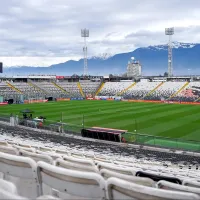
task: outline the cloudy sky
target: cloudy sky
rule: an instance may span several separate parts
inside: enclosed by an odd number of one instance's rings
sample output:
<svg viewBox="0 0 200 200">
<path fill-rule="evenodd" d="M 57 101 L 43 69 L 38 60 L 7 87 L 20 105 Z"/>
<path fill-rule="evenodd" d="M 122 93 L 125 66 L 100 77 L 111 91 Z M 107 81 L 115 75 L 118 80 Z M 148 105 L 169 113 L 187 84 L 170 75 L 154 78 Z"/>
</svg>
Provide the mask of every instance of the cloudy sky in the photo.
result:
<svg viewBox="0 0 200 200">
<path fill-rule="evenodd" d="M 138 47 L 166 43 L 167 39 L 164 34 L 164 27 L 175 27 L 175 34 L 173 38 L 175 41 L 188 42 L 200 42 L 200 0 L 105 0 L 5 0 L 1 0 L 0 13 L 0 58 L 6 66 L 20 65 L 45 66 L 55 63 L 59 63 L 71 59 L 80 59 L 82 55 L 83 40 L 80 36 L 80 32 L 81 28 L 88 28 L 90 31 L 90 36 L 88 40 L 88 52 L 89 56 L 93 56 L 105 53 L 115 54 L 116 53 L 131 51 Z"/>
</svg>

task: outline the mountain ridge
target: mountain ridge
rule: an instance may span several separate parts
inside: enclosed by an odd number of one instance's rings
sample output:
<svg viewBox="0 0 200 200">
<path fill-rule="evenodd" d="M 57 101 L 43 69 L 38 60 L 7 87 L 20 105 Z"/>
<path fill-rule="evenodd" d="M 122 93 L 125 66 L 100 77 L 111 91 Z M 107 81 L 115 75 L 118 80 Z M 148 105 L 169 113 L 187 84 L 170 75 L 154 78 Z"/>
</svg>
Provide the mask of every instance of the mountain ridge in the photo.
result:
<svg viewBox="0 0 200 200">
<path fill-rule="evenodd" d="M 134 57 L 141 62 L 142 66 L 143 75 L 158 75 L 162 74 L 167 71 L 167 56 L 168 44 L 162 45 L 157 45 L 145 47 L 141 47 L 129 52 L 115 54 L 115 55 L 108 53 L 101 54 L 97 56 L 89 57 L 88 62 L 89 74 L 96 75 L 118 74 L 122 74 L 126 72 L 127 64 L 131 57 Z M 200 61 L 199 57 L 200 51 L 200 43 L 191 43 L 173 42 L 173 57 L 174 75 L 187 75 L 190 73 L 196 74 L 200 74 Z M 81 75 L 83 72 L 83 59 L 77 60 L 79 61 L 71 60 L 62 63 L 54 64 L 48 67 L 40 67 L 22 66 L 5 68 L 5 73 L 25 75 L 42 73 L 46 74 L 69 75 L 76 74 Z"/>
</svg>

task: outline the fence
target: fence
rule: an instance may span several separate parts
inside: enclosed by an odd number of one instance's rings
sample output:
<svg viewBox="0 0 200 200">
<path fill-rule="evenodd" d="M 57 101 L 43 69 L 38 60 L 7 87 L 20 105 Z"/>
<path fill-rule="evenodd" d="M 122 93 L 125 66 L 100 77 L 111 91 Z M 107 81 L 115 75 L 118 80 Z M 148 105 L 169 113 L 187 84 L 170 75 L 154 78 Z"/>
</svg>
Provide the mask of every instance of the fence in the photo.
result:
<svg viewBox="0 0 200 200">
<path fill-rule="evenodd" d="M 178 149 L 190 151 L 200 151 L 200 141 L 189 140 L 185 140 L 180 138 L 169 138 L 157 136 L 141 134 L 128 132 L 124 136 L 125 139 L 130 143 L 142 145 L 148 145 L 156 147 L 163 147 L 173 149 Z"/>
<path fill-rule="evenodd" d="M 185 140 L 180 138 L 169 138 L 157 136 L 141 134 L 137 133 L 128 132 L 124 134 L 123 135 L 123 136 L 127 142 L 128 143 L 142 145 L 147 145 L 155 147 L 163 147 L 173 149 L 179 149 L 189 151 L 195 151 L 200 152 L 200 141 L 189 140 Z M 81 130 L 84 128 L 89 128 L 84 125 L 84 120 L 83 123 L 79 125 L 75 124 L 63 123 L 60 120 L 56 122 L 57 121 L 44 120 L 44 123 L 42 123 L 42 127 L 39 122 L 41 121 L 29 120 L 30 119 L 24 120 L 23 118 L 19 118 L 19 121 L 18 119 L 20 125 L 35 128 L 42 129 L 65 134 L 71 134 L 75 136 L 81 136 Z M 2 114 L 0 116 L 0 121 L 9 122 L 10 122 L 10 115 Z"/>
</svg>

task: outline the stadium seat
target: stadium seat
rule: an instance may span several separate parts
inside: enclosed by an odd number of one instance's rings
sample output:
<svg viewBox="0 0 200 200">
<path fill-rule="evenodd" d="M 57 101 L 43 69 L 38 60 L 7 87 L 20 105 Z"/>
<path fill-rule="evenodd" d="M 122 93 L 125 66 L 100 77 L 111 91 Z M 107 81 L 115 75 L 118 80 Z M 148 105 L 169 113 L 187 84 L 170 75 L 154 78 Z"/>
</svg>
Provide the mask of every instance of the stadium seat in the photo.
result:
<svg viewBox="0 0 200 200">
<path fill-rule="evenodd" d="M 34 162 L 42 161 L 52 164 L 53 164 L 53 160 L 50 156 L 42 154 L 41 154 L 30 152 L 23 150 L 19 150 L 19 154 L 20 156 L 32 158 L 34 160 L 36 161 Z"/>
<path fill-rule="evenodd" d="M 171 183 L 167 181 L 159 181 L 156 185 L 157 188 L 159 188 L 167 190 L 172 190 L 181 191 L 193 193 L 200 195 L 200 188 L 191 187 L 183 185 L 175 184 L 176 183 Z"/>
<path fill-rule="evenodd" d="M 98 166 L 99 171 L 103 169 L 105 169 L 115 172 L 127 175 L 134 175 L 134 177 L 137 171 L 132 167 L 133 168 L 118 166 L 118 165 L 103 163 L 98 163 L 97 168 Z"/>
<path fill-rule="evenodd" d="M 94 167 L 95 165 L 93 161 L 93 160 L 86 158 L 78 158 L 70 156 L 63 156 L 63 159 L 66 161 L 71 162 L 69 163 L 79 164 L 91 167 Z"/>
<path fill-rule="evenodd" d="M 2 189 L 1 187 L 0 189 L 0 199 L 5 200 L 27 200 L 29 199 L 22 196 L 17 195 L 19 194 L 12 193 Z"/>
<path fill-rule="evenodd" d="M 182 192 L 174 191 L 170 191 L 149 187 L 143 186 L 123 180 L 116 178 L 109 178 L 107 181 L 107 185 L 108 199 L 111 200 L 125 199 L 144 200 L 185 200 L 200 199 L 198 195 L 191 193 Z"/>
<path fill-rule="evenodd" d="M 165 176 L 156 174 L 157 173 L 150 172 L 152 173 L 142 171 L 138 171 L 137 173 L 136 171 L 136 176 L 149 178 L 155 181 L 156 182 L 160 181 L 161 180 L 165 180 L 169 182 L 180 184 L 182 184 L 181 180 L 175 177 L 166 176 L 165 174 Z"/>
<path fill-rule="evenodd" d="M 98 168 L 97 170 L 96 166 L 93 166 L 82 162 L 78 163 L 79 162 L 71 162 L 68 160 L 66 161 L 62 159 L 58 159 L 55 161 L 55 165 L 61 167 L 68 169 L 80 171 L 89 172 L 98 172 Z"/>
<path fill-rule="evenodd" d="M 0 146 L 0 152 L 6 153 L 14 155 L 17 155 L 18 153 L 17 149 L 16 149 L 11 146 Z"/>
<path fill-rule="evenodd" d="M 1 189 L 8 192 L 8 193 L 17 194 L 17 188 L 16 187 L 12 182 L 1 179 L 0 180 L 0 189 Z M 1 200 L 1 196 L 0 198 Z"/>
<path fill-rule="evenodd" d="M 200 182 L 196 180 L 186 179 L 184 181 L 183 179 L 182 185 L 192 187 L 200 188 Z M 199 178 L 199 180 L 200 180 L 200 179 Z"/>
<path fill-rule="evenodd" d="M 37 198 L 39 193 L 38 192 L 38 185 L 36 169 L 36 165 L 35 161 L 30 158 L 27 158 L 19 156 L 11 155 L 3 153 L 0 153 L 0 172 L 3 173 L 3 177 L 4 179 L 12 182 L 16 185 L 19 195 L 30 198 Z"/>
<path fill-rule="evenodd" d="M 15 145 L 12 146 L 18 150 L 18 151 L 21 150 L 22 150 L 30 152 L 35 152 L 35 149 L 30 147 L 31 148 L 27 147 L 26 147 Z"/>
<path fill-rule="evenodd" d="M 80 172 L 66 169 L 54 166 L 41 161 L 38 164 L 37 170 L 39 178 L 40 188 L 40 193 L 41 195 L 45 195 L 43 189 L 43 185 L 47 185 L 51 188 L 60 192 L 57 194 L 59 198 L 65 198 L 65 199 L 69 198 L 74 199 L 74 198 L 99 199 L 104 199 L 105 197 L 105 183 L 102 177 L 99 175 L 95 173 L 85 172 Z"/>
<path fill-rule="evenodd" d="M 0 146 L 9 146 L 9 144 L 5 141 L 0 141 Z"/>
<path fill-rule="evenodd" d="M 137 183 L 137 184 L 151 187 L 155 187 L 155 182 L 152 180 L 148 178 L 134 177 L 136 176 L 131 175 L 127 175 L 119 173 L 114 172 L 106 169 L 102 169 L 101 171 L 100 169 L 100 173 L 102 177 L 106 180 L 109 178 L 113 177 L 128 181 L 130 182 Z"/>
</svg>

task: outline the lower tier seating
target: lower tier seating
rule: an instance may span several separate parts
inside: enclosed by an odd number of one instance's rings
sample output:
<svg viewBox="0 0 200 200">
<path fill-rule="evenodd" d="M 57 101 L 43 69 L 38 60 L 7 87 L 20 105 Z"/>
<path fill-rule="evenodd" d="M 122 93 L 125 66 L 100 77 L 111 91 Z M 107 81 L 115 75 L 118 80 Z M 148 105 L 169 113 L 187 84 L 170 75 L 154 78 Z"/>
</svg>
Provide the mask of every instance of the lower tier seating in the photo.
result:
<svg viewBox="0 0 200 200">
<path fill-rule="evenodd" d="M 103 199 L 134 199 L 138 200 L 145 199 L 173 200 L 182 199 L 200 199 L 200 186 L 199 182 L 200 176 L 199 170 L 190 170 L 190 173 L 185 173 L 173 166 L 167 167 L 151 163 L 150 165 L 144 161 L 137 162 L 136 160 L 127 160 L 122 156 L 120 159 L 114 156 L 89 154 L 88 151 L 84 153 L 68 147 L 63 148 L 52 148 L 41 146 L 28 145 L 23 143 L 17 143 L 14 141 L 5 141 L 0 142 L 0 173 L 2 178 L 0 180 L 0 199 Z M 8 152 L 7 148 L 13 149 L 13 151 Z"/>
</svg>

